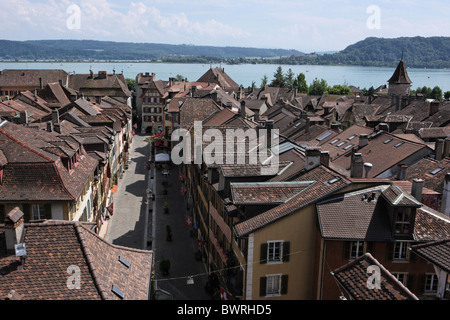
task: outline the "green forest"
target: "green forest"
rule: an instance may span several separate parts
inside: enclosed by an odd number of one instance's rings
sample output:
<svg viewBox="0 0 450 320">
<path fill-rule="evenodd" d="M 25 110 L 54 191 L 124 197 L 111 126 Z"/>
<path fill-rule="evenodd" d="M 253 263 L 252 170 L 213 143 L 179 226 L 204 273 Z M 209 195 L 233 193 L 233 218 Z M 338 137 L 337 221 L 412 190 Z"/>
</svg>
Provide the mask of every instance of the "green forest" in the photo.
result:
<svg viewBox="0 0 450 320">
<path fill-rule="evenodd" d="M 236 64 L 266 64 L 289 65 L 338 65 L 388 67 L 395 67 L 402 57 L 409 68 L 450 68 L 450 37 L 404 37 L 391 39 L 370 37 L 349 46 L 343 50 L 335 53 L 319 54 L 314 53 L 306 54 L 296 50 L 251 48 L 243 47 L 226 47 L 140 43 L 134 43 L 87 40 L 46 40 L 18 41 L 0 40 L 0 60 L 17 61 L 21 60 L 34 61 L 50 60 L 67 61 L 143 61 L 171 63 L 213 63 Z"/>
</svg>

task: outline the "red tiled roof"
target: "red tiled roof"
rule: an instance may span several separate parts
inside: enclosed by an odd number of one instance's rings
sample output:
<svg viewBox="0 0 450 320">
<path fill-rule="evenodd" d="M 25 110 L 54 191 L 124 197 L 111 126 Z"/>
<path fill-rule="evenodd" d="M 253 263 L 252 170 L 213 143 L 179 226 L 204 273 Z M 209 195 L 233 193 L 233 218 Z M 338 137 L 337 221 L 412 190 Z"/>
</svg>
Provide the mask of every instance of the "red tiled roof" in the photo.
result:
<svg viewBox="0 0 450 320">
<path fill-rule="evenodd" d="M 302 208 L 321 200 L 326 196 L 341 189 L 350 184 L 348 180 L 338 174 L 323 166 L 319 166 L 307 172 L 294 181 L 313 181 L 313 183 L 303 192 L 295 196 L 288 201 L 276 207 L 247 220 L 239 222 L 234 226 L 236 235 L 240 237 L 250 233 L 262 227 L 297 211 Z"/>
<path fill-rule="evenodd" d="M 381 186 L 360 190 L 330 197 L 323 201 L 317 204 L 317 211 L 320 229 L 323 238 L 328 239 L 363 240 L 368 241 L 392 241 L 393 239 L 387 214 L 377 206 L 378 199 L 382 192 L 389 186 Z M 370 197 L 375 196 L 373 199 Z"/>
<path fill-rule="evenodd" d="M 411 250 L 424 259 L 429 262 L 437 266 L 445 271 L 445 272 L 450 273 L 450 238 L 443 240 L 422 244 L 416 245 L 411 247 Z"/>
<path fill-rule="evenodd" d="M 0 199 L 4 201 L 9 200 L 19 201 L 42 200 L 73 200 L 79 196 L 97 165 L 97 161 L 87 155 L 81 145 L 77 145 L 70 137 L 64 137 L 55 133 L 32 129 L 7 122 L 0 127 L 0 148 L 7 162 L 4 168 L 3 182 L 0 186 Z M 62 155 L 70 155 L 80 148 L 82 152 L 77 165 L 71 174 L 63 164 L 61 159 Z"/>
<path fill-rule="evenodd" d="M 25 300 L 96 300 L 100 299 L 115 300 L 120 299 L 112 290 L 113 284 L 125 294 L 124 299 L 131 300 L 148 300 L 148 296 L 152 269 L 152 251 L 134 249 L 113 245 L 105 241 L 88 229 L 91 224 L 87 223 L 48 220 L 40 223 L 32 223 L 26 225 L 24 241 L 27 253 L 23 269 L 17 268 L 20 263 L 15 256 L 0 260 L 0 268 L 3 272 L 0 283 L 0 299 L 5 299 L 12 289 Z M 80 289 L 70 288 L 71 280 L 70 276 L 76 276 L 73 270 L 78 270 L 80 277 Z M 118 260 L 122 258 L 130 264 L 129 268 Z"/>
<path fill-rule="evenodd" d="M 310 186 L 312 182 L 296 181 L 290 182 L 267 182 L 245 183 L 230 183 L 230 186 L 232 198 L 235 205 L 264 204 L 280 204 L 284 203 L 301 192 L 302 192 Z"/>
<path fill-rule="evenodd" d="M 345 290 L 349 294 L 351 299 L 358 300 L 418 300 L 418 298 L 406 287 L 399 281 L 382 265 L 369 253 L 367 253 L 339 268 L 333 271 L 332 274 L 338 282 Z M 372 288 L 368 286 L 368 283 L 374 284 L 369 277 L 372 276 L 368 271 L 369 266 L 376 266 L 380 269 L 379 288 Z"/>
</svg>

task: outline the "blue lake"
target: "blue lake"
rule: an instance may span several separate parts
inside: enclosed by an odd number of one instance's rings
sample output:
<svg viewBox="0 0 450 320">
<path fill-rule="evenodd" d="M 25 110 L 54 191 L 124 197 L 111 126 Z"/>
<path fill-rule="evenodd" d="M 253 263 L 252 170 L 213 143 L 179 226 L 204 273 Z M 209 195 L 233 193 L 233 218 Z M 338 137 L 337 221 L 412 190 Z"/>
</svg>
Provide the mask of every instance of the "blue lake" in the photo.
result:
<svg viewBox="0 0 450 320">
<path fill-rule="evenodd" d="M 143 72 L 155 73 L 157 79 L 166 80 L 170 77 L 175 77 L 179 74 L 191 81 L 195 81 L 203 75 L 211 66 L 216 67 L 220 65 L 196 64 L 179 64 L 132 62 L 44 62 L 0 62 L 0 70 L 7 69 L 62 69 L 68 72 L 83 73 L 87 74 L 91 68 L 96 73 L 103 70 L 112 73 L 114 69 L 117 73 L 123 73 L 126 78 L 135 78 L 138 73 Z M 381 85 L 385 85 L 394 72 L 393 68 L 344 66 L 282 65 L 283 71 L 287 72 L 290 67 L 295 74 L 304 73 L 308 84 L 316 78 L 326 80 L 329 85 L 341 84 L 352 85 L 361 88 L 377 87 Z M 243 64 L 239 65 L 221 65 L 229 76 L 237 83 L 246 87 L 251 86 L 253 81 L 258 88 L 265 74 L 271 82 L 278 65 L 255 64 Z M 413 82 L 412 89 L 425 86 L 430 87 L 438 86 L 444 91 L 450 91 L 450 69 L 422 69 L 408 68 L 408 74 Z"/>
</svg>

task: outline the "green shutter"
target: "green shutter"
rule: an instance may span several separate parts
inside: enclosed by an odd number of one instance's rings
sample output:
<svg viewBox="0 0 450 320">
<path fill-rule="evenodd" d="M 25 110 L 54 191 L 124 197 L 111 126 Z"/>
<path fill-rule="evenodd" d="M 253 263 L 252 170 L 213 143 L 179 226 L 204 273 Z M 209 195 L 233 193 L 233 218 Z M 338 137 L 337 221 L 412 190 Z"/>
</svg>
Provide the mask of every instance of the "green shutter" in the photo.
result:
<svg viewBox="0 0 450 320">
<path fill-rule="evenodd" d="M 260 263 L 263 264 L 267 263 L 267 255 L 268 245 L 267 243 L 263 243 L 261 244 L 260 257 Z"/>
<path fill-rule="evenodd" d="M 289 241 L 285 241 L 284 243 L 283 241 L 283 262 L 288 262 L 290 257 L 290 243 Z"/>
<path fill-rule="evenodd" d="M 260 280 L 260 291 L 259 293 L 260 297 L 266 296 L 266 291 L 267 277 L 261 277 Z"/>
<path fill-rule="evenodd" d="M 52 219 L 51 204 L 44 204 L 44 213 L 45 219 Z"/>
<path fill-rule="evenodd" d="M 283 294 L 287 294 L 288 290 L 288 275 L 282 275 L 281 278 L 281 292 L 279 293 Z"/>
</svg>

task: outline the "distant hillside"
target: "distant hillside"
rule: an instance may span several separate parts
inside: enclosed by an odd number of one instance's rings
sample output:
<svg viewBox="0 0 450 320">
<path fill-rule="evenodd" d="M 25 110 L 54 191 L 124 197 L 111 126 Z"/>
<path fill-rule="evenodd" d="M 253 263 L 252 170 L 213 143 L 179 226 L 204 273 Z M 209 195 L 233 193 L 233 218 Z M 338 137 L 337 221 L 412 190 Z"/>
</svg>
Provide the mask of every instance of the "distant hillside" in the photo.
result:
<svg viewBox="0 0 450 320">
<path fill-rule="evenodd" d="M 159 44 L 151 43 L 134 43 L 103 41 L 85 40 L 41 40 L 19 41 L 0 40 L 0 60 L 117 60 L 155 60 L 175 58 L 183 59 L 197 57 L 209 57 L 213 60 L 216 59 L 220 60 L 234 58 L 242 58 L 261 57 L 268 58 L 273 57 L 288 56 L 301 53 L 296 50 L 272 49 L 266 49 L 239 47 L 226 47 L 204 46 Z"/>
<path fill-rule="evenodd" d="M 389 67 L 395 67 L 401 58 L 403 53 L 405 63 L 408 67 L 419 68 L 450 68 L 450 37 L 404 37 L 391 39 L 371 37 L 353 44 L 338 53 L 319 55 L 313 57 L 299 56 L 301 57 L 293 56 L 280 59 L 279 63 L 286 64 L 292 64 L 345 65 L 366 66 Z"/>
</svg>

